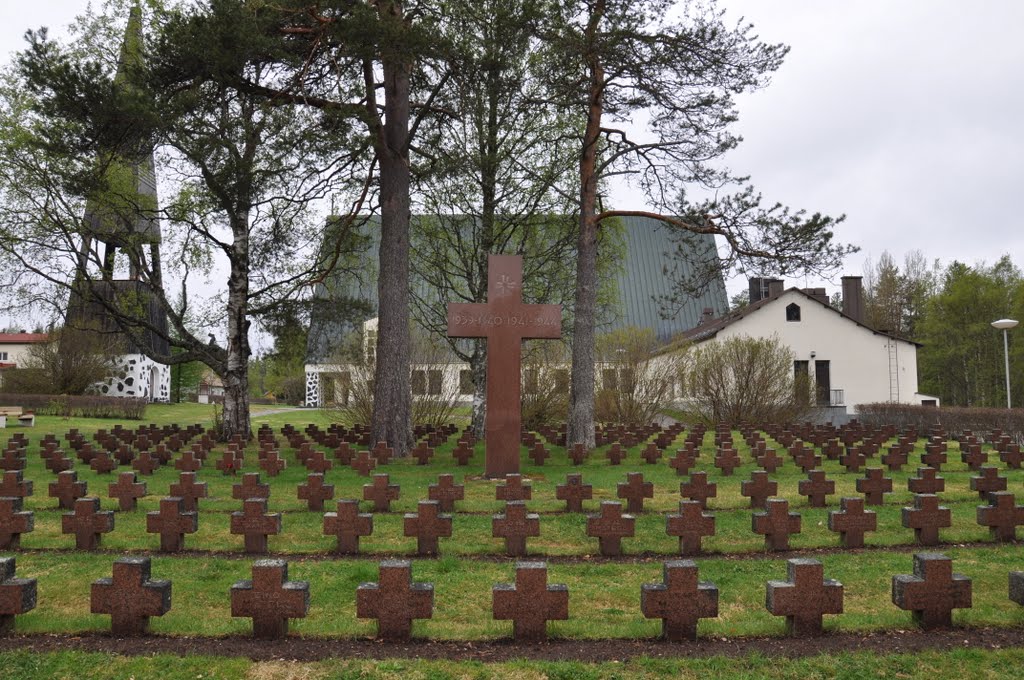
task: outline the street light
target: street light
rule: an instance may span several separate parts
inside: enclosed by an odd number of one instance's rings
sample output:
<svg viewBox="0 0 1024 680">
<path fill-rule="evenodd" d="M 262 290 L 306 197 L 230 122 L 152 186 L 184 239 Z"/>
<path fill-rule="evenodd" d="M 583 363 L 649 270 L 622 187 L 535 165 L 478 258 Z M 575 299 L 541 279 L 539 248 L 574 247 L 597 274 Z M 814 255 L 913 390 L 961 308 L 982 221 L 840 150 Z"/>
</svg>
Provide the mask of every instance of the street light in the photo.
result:
<svg viewBox="0 0 1024 680">
<path fill-rule="evenodd" d="M 1011 408 L 1010 377 L 1008 347 L 1008 330 L 1018 326 L 1018 321 L 1011 319 L 1001 319 L 990 323 L 994 328 L 1003 330 L 1004 340 L 1004 352 L 1007 399 L 1007 409 Z"/>
</svg>

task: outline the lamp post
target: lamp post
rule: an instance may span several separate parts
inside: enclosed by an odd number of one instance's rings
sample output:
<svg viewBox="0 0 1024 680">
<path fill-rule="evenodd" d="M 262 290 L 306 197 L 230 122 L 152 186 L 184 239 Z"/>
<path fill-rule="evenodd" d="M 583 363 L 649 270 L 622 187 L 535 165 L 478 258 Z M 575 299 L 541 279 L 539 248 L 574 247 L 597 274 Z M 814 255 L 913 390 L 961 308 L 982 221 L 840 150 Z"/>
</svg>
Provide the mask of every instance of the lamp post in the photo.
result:
<svg viewBox="0 0 1024 680">
<path fill-rule="evenodd" d="M 1011 408 L 1010 377 L 1008 347 L 1008 330 L 1018 326 L 1018 321 L 1011 319 L 1001 319 L 990 323 L 994 328 L 1003 330 L 1004 340 L 1004 354 L 1007 400 L 1007 409 Z"/>
</svg>

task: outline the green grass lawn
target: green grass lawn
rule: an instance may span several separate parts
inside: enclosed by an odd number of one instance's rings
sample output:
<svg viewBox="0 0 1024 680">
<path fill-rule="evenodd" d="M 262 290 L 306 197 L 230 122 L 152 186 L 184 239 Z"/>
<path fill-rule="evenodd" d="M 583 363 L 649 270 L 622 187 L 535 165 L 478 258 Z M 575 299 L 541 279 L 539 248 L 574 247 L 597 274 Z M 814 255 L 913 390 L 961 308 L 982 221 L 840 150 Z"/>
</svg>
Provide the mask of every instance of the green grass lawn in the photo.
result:
<svg viewBox="0 0 1024 680">
<path fill-rule="evenodd" d="M 504 557 L 502 539 L 491 538 L 491 515 L 504 506 L 494 498 L 496 482 L 480 478 L 484 446 L 479 445 L 468 467 L 454 465 L 451 442 L 439 448 L 429 466 L 402 459 L 381 468 L 402 490 L 390 513 L 375 514 L 373 535 L 362 539 L 361 548 L 373 557 L 340 558 L 332 555 L 333 539 L 322 534 L 322 513 L 308 510 L 295 491 L 307 474 L 282 436 L 278 438 L 289 467 L 276 478 L 260 475 L 271 486 L 270 511 L 283 513 L 283 533 L 270 538 L 271 553 L 289 558 L 290 578 L 311 582 L 310 616 L 291 625 L 295 633 L 310 636 L 365 637 L 374 635 L 374 622 L 355 619 L 354 592 L 360 582 L 377 579 L 377 561 L 382 555 L 415 557 L 415 539 L 402 535 L 402 512 L 412 512 L 440 473 L 451 472 L 466 486 L 466 499 L 456 505 L 453 538 L 440 540 L 441 558 L 414 560 L 414 579 L 435 583 L 434 618 L 414 624 L 414 635 L 443 640 L 488 640 L 510 636 L 511 623 L 491 619 L 491 586 L 514 580 L 514 559 Z M 680 480 L 664 458 L 653 466 L 643 462 L 637 445 L 620 466 L 610 465 L 600 447 L 581 467 L 571 465 L 561 447 L 554 447 L 546 466 L 536 466 L 523 454 L 523 470 L 534 490 L 528 508 L 541 514 L 541 536 L 529 540 L 530 558 L 549 559 L 549 580 L 570 586 L 570 620 L 548 624 L 551 636 L 576 639 L 657 637 L 660 623 L 642 618 L 639 607 L 640 585 L 661 580 L 661 563 L 677 554 L 678 540 L 665 534 L 665 514 L 678 510 Z M 155 510 L 179 474 L 170 466 L 143 477 L 148 491 L 135 511 L 121 512 L 106 491 L 117 475 L 99 475 L 76 460 L 77 475 L 116 517 L 114 532 L 104 535 L 101 552 L 75 552 L 73 536 L 61 534 L 61 514 L 46 488 L 57 477 L 44 468 L 37 442 L 48 431 L 61 436 L 73 426 L 86 433 L 114 425 L 107 421 L 40 417 L 32 430 L 26 475 L 36 487 L 24 507 L 35 512 L 35 531 L 23 535 L 21 549 L 4 553 L 17 556 L 18 576 L 39 579 L 39 607 L 16 620 L 19 633 L 76 633 L 109 629 L 109 617 L 89 614 L 89 583 L 109 574 L 116 555 L 156 551 L 160 537 L 145 532 L 145 511 Z M 752 533 L 749 500 L 740 495 L 740 485 L 756 467 L 737 435 L 743 466 L 728 478 L 713 467 L 714 447 L 709 433 L 697 466 L 718 484 L 718 495 L 708 503 L 718 522 L 716 534 L 703 540 L 706 554 L 697 558 L 701 579 L 714 581 L 720 590 L 720 617 L 701 621 L 700 636 L 783 636 L 785 623 L 764 608 L 765 580 L 786 578 L 785 559 L 764 551 L 763 537 Z M 230 617 L 229 590 L 233 582 L 250 576 L 251 557 L 242 553 L 242 538 L 229 533 L 230 512 L 241 508 L 231 489 L 242 478 L 221 475 L 209 460 L 198 476 L 209 485 L 209 498 L 200 502 L 200 531 L 186 537 L 186 549 L 201 552 L 180 557 L 153 553 L 153 577 L 173 580 L 174 606 L 166 616 L 150 621 L 153 632 L 172 635 L 247 634 L 251 622 Z M 877 508 L 879 531 L 867 534 L 867 550 L 821 552 L 826 575 L 845 585 L 845 613 L 825 618 L 827 630 L 868 631 L 911 627 L 911 616 L 891 604 L 891 576 L 912 571 L 913 532 L 901 525 L 901 508 L 913 502 L 905 483 L 918 467 L 919 450 L 901 472 L 892 473 L 894 492 Z M 956 612 L 955 623 L 967 626 L 1017 626 L 1024 623 L 1024 611 L 1007 599 L 1007 571 L 1024 569 L 1019 544 L 996 544 L 974 519 L 980 497 L 968 487 L 971 475 L 951 442 L 942 503 L 953 510 L 953 526 L 942 530 L 940 551 L 954 558 L 954 570 L 973 578 L 973 608 Z M 298 677 L 482 677 L 691 676 L 720 673 L 740 677 L 754 672 L 749 659 L 687 661 L 631 661 L 629 670 L 611 665 L 521 663 L 485 667 L 470 663 L 358 662 L 306 664 Z M 655 485 L 655 495 L 637 517 L 636 537 L 624 539 L 624 560 L 597 560 L 597 540 L 585 535 L 586 515 L 566 513 L 554 490 L 569 472 L 581 472 L 595 493 L 584 509 L 594 513 L 602 500 L 616 500 L 616 485 L 637 470 Z M 838 509 L 840 497 L 857 495 L 854 481 L 864 473 L 849 473 L 833 460 L 822 466 L 837 488 L 826 509 L 809 508 L 796 487 L 805 476 L 786 455 L 786 463 L 771 477 L 802 519 L 802 532 L 790 539 L 794 550 L 837 548 L 839 536 L 827 529 L 828 511 Z M 18 667 L 39 667 L 24 677 L 62 677 L 79 664 L 96 664 L 98 677 L 146 676 L 153 660 L 8 653 L 4 658 Z M 882 677 L 902 661 L 853 656 L 836 666 L 838 657 L 794 661 L 772 667 L 773 677 L 831 677 L 857 669 Z M 944 668 L 967 667 L 982 676 L 1001 662 L 996 654 L 974 658 L 966 652 L 935 654 L 931 661 L 908 665 L 909 678 L 931 665 Z M 209 423 L 213 407 L 192 404 L 150 407 L 145 423 Z M 290 670 L 232 660 L 218 660 L 207 677 L 290 677 Z M 265 421 L 277 430 L 284 424 L 328 426 L 327 414 L 306 409 L 253 417 L 254 429 Z M 335 498 L 362 498 L 362 487 L 371 480 L 337 464 L 326 476 L 336 489 Z M 1024 470 L 1008 470 L 993 451 L 988 460 L 1007 478 L 1010 492 L 1021 492 Z M 255 447 L 249 447 L 244 471 L 257 471 Z M 905 546 L 894 553 L 878 547 Z"/>
</svg>

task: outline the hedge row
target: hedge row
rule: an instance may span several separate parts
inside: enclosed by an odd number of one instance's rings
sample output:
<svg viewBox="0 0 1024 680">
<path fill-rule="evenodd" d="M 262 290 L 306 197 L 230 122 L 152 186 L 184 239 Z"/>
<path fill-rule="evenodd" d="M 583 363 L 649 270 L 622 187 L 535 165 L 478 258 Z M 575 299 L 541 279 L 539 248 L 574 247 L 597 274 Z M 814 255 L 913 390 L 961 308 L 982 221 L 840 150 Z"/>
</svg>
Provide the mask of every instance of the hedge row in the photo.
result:
<svg viewBox="0 0 1024 680">
<path fill-rule="evenodd" d="M 1024 409 L 919 406 L 890 403 L 861 404 L 857 406 L 857 419 L 866 425 L 879 426 L 890 424 L 900 428 L 912 426 L 917 428 L 921 436 L 925 436 L 929 428 L 937 424 L 942 426 L 950 437 L 956 437 L 966 431 L 982 434 L 997 430 L 1009 435 L 1019 443 L 1024 443 Z"/>
<path fill-rule="evenodd" d="M 21 407 L 26 410 L 34 411 L 37 415 L 50 415 L 68 417 L 80 417 L 137 420 L 143 419 L 147 403 L 147 398 L 126 398 L 86 395 L 53 395 L 0 393 L 0 406 Z"/>
</svg>

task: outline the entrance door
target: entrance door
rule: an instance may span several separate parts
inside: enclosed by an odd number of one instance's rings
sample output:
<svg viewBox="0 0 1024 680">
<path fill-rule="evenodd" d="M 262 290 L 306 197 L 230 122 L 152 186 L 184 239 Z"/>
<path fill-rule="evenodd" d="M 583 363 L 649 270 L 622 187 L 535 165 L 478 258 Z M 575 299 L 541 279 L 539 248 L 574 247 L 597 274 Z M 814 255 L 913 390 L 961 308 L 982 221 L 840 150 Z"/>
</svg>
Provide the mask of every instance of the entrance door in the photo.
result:
<svg viewBox="0 0 1024 680">
<path fill-rule="evenodd" d="M 815 360 L 815 379 L 817 402 L 818 406 L 831 406 L 830 360 Z"/>
</svg>

